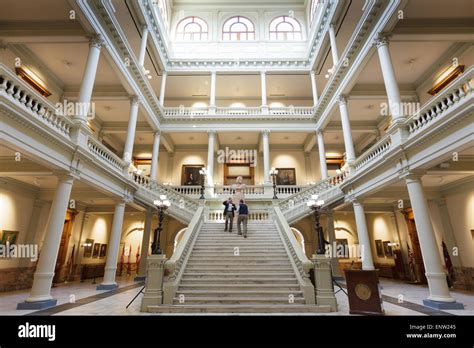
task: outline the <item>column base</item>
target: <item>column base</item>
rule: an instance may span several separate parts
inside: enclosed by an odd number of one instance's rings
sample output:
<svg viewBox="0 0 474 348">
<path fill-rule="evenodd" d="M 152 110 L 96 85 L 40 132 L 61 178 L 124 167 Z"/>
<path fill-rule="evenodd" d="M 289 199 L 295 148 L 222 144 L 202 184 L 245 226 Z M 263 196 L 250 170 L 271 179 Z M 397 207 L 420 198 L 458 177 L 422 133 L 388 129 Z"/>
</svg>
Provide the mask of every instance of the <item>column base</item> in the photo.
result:
<svg viewBox="0 0 474 348">
<path fill-rule="evenodd" d="M 423 299 L 423 306 L 438 310 L 464 310 L 464 305 L 461 303 L 454 301 L 456 302 L 447 302 L 435 301 L 427 299 Z"/>
<path fill-rule="evenodd" d="M 102 284 L 98 286 L 97 286 L 96 290 L 113 290 L 119 287 L 118 286 L 117 284 Z"/>
<path fill-rule="evenodd" d="M 136 276 L 134 279 L 135 283 L 136 282 L 144 281 L 146 278 L 146 276 Z"/>
<path fill-rule="evenodd" d="M 49 308 L 56 306 L 58 300 L 54 299 L 50 299 L 48 300 L 39 301 L 31 302 L 26 302 L 18 303 L 17 306 L 17 310 L 32 310 L 30 309 L 39 310 Z"/>
</svg>

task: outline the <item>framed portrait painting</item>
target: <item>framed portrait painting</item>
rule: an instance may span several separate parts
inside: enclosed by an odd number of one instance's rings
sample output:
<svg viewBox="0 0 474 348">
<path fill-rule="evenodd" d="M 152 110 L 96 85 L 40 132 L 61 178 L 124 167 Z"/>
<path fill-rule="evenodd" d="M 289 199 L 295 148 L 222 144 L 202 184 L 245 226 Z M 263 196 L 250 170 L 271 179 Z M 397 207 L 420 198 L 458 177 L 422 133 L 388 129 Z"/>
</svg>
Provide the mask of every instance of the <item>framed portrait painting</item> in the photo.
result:
<svg viewBox="0 0 474 348">
<path fill-rule="evenodd" d="M 393 257 L 393 252 L 392 248 L 391 241 L 383 241 L 383 245 L 384 253 L 386 257 Z"/>
<path fill-rule="evenodd" d="M 204 167 L 203 163 L 198 165 L 184 165 L 182 166 L 182 170 L 181 185 L 192 186 L 197 186 L 201 185 L 202 179 L 202 175 L 198 172 Z"/>
<path fill-rule="evenodd" d="M 383 240 L 375 240 L 376 250 L 377 256 L 379 257 L 383 257 L 384 255 L 384 247 L 382 241 Z"/>
<path fill-rule="evenodd" d="M 95 243 L 93 247 L 93 251 L 92 258 L 97 258 L 99 257 L 100 249 L 100 245 L 102 244 L 98 243 Z"/>
<path fill-rule="evenodd" d="M 83 257 L 87 258 L 92 256 L 92 249 L 94 241 L 93 239 L 86 239 L 86 240 L 84 244 L 84 250 Z"/>
<path fill-rule="evenodd" d="M 276 184 L 279 185 L 296 185 L 296 181 L 295 168 L 275 168 L 279 171 L 278 172 L 276 179 Z"/>
<path fill-rule="evenodd" d="M 101 244 L 100 248 L 100 252 L 99 257 L 102 258 L 106 256 L 107 248 L 107 244 Z"/>
<path fill-rule="evenodd" d="M 0 244 L 5 245 L 8 243 L 10 244 L 8 245 L 13 245 L 17 243 L 18 235 L 19 235 L 19 231 L 3 230 L 2 233 L 0 241 Z"/>
</svg>

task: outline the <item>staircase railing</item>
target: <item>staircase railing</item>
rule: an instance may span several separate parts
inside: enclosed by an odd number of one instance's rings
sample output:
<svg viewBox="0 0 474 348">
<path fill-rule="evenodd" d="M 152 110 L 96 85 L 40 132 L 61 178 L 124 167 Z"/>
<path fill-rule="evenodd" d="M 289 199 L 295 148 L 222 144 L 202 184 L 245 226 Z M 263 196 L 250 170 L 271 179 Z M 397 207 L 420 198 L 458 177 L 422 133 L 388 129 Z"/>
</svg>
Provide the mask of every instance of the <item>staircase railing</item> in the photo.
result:
<svg viewBox="0 0 474 348">
<path fill-rule="evenodd" d="M 129 174 L 131 179 L 138 185 L 139 189 L 137 190 L 136 197 L 138 196 L 147 202 L 147 204 L 153 204 L 153 201 L 159 199 L 160 195 L 166 195 L 171 204 L 169 211 L 168 209 L 169 214 L 176 218 L 185 222 L 191 221 L 199 205 L 192 199 L 187 196 L 176 191 L 168 186 L 159 184 L 155 181 L 145 176 L 130 172 Z"/>
<path fill-rule="evenodd" d="M 315 296 L 314 287 L 311 282 L 310 277 L 310 273 L 313 268 L 313 264 L 306 256 L 294 235 L 279 206 L 275 204 L 274 209 L 274 216 L 278 230 L 284 242 L 284 245 L 296 274 L 300 287 L 305 297 L 306 304 L 315 304 Z"/>
<path fill-rule="evenodd" d="M 163 304 L 172 304 L 187 263 L 204 220 L 204 207 L 199 205 L 184 234 L 183 238 L 177 247 L 171 258 L 165 263 L 165 278 L 163 286 Z"/>
<path fill-rule="evenodd" d="M 339 186 L 343 183 L 348 175 L 347 171 L 342 172 L 327 178 L 317 184 L 304 189 L 300 192 L 290 196 L 279 202 L 279 207 L 286 220 L 290 223 L 310 212 L 310 210 L 305 203 L 310 200 L 311 196 L 316 194 L 327 203 L 331 203 L 339 198 L 343 198 L 344 194 Z"/>
</svg>

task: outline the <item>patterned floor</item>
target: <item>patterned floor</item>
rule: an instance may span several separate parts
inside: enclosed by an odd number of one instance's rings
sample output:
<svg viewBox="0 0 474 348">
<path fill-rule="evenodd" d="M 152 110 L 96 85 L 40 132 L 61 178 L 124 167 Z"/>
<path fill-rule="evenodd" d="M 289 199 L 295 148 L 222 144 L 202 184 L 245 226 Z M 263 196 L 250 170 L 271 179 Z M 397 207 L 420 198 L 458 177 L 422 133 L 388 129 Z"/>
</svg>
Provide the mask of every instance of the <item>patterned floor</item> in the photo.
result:
<svg viewBox="0 0 474 348">
<path fill-rule="evenodd" d="M 141 299 L 141 295 L 133 302 L 129 308 L 125 308 L 127 305 L 140 290 L 144 283 L 135 283 L 132 277 L 123 277 L 118 279 L 119 289 L 112 291 L 96 291 L 97 284 L 88 283 L 73 282 L 54 287 L 51 292 L 53 297 L 58 300 L 58 305 L 53 308 L 40 311 L 22 310 L 16 310 L 17 303 L 22 302 L 28 295 L 28 291 L 17 291 L 0 294 L 0 315 L 26 315 L 30 314 L 37 315 L 150 315 L 139 311 Z M 465 310 L 447 310 L 442 312 L 428 309 L 423 306 L 423 301 L 428 295 L 428 290 L 426 286 L 407 284 L 383 278 L 380 280 L 386 315 L 474 315 L 474 292 L 452 291 L 452 295 L 465 306 Z M 336 295 L 338 302 L 338 312 L 317 315 L 349 315 L 348 297 L 340 290 Z M 400 303 L 400 299 L 404 300 Z"/>
</svg>

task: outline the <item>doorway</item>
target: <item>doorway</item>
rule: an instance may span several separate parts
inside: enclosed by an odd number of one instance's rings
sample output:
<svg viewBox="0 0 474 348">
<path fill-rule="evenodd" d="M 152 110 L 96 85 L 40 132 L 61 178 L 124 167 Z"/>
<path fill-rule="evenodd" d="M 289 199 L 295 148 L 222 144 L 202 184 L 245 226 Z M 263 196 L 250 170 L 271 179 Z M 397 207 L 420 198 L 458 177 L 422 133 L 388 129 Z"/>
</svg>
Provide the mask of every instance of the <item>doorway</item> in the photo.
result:
<svg viewBox="0 0 474 348">
<path fill-rule="evenodd" d="M 412 249 L 412 266 L 410 266 L 410 255 L 408 255 L 409 261 L 409 276 L 411 280 L 421 284 L 427 284 L 424 265 L 417 231 L 413 212 L 411 208 L 406 209 L 402 210 L 404 216 L 408 227 L 408 233 L 410 238 Z"/>
<path fill-rule="evenodd" d="M 65 219 L 62 232 L 60 244 L 58 252 L 58 256 L 56 261 L 55 272 L 53 280 L 53 283 L 63 282 L 67 280 L 68 274 L 67 263 L 66 257 L 67 257 L 69 242 L 72 232 L 72 228 L 75 217 L 77 213 L 71 210 L 68 210 Z"/>
</svg>

